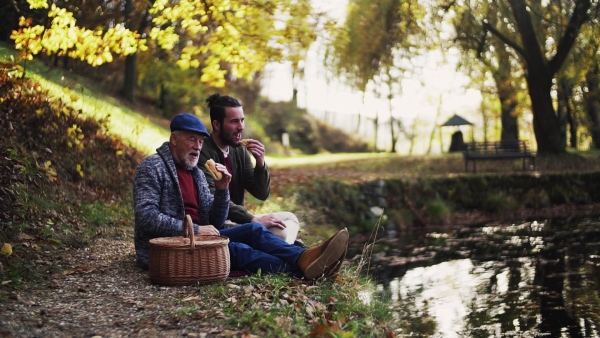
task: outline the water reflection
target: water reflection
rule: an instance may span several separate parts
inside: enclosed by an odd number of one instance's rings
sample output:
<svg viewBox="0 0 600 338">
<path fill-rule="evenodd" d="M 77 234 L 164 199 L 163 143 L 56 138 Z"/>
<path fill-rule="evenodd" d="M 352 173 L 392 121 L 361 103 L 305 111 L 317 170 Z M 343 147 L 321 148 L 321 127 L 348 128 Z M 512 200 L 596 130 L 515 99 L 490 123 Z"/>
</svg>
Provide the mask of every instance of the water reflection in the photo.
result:
<svg viewBox="0 0 600 338">
<path fill-rule="evenodd" d="M 372 273 L 379 279 L 379 291 L 387 293 L 399 306 L 413 307 L 419 312 L 425 312 L 435 320 L 435 337 L 600 337 L 600 219 L 581 220 L 557 220 L 509 225 L 493 225 L 477 228 L 455 229 L 428 229 L 427 234 L 412 234 L 404 236 L 423 239 L 418 245 L 402 244 L 398 241 L 383 241 L 377 245 L 372 261 Z M 411 332 L 420 336 L 428 332 Z"/>
<path fill-rule="evenodd" d="M 394 294 L 398 294 L 401 299 L 407 299 L 410 295 L 415 295 L 416 306 L 422 309 L 427 308 L 430 314 L 436 319 L 438 332 L 447 333 L 446 337 L 457 337 L 456 333 L 464 330 L 464 323 L 463 319 L 468 313 L 468 303 L 476 296 L 476 286 L 482 282 L 482 276 L 471 274 L 472 263 L 469 259 L 452 261 L 439 264 L 426 268 L 418 268 L 408 271 L 403 278 L 394 280 L 390 286 Z"/>
</svg>

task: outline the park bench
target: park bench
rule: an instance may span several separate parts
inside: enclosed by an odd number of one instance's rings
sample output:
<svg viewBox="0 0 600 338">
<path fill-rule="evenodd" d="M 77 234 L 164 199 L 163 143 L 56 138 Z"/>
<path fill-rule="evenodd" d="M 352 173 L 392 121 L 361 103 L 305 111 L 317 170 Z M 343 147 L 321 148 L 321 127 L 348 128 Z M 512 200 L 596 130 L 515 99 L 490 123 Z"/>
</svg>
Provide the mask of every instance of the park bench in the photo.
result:
<svg viewBox="0 0 600 338">
<path fill-rule="evenodd" d="M 469 162 L 472 162 L 473 173 L 476 173 L 476 161 L 481 160 L 514 159 L 522 159 L 523 170 L 527 169 L 526 163 L 528 160 L 533 169 L 535 166 L 535 162 L 536 154 L 529 150 L 525 141 L 519 140 L 513 140 L 511 141 L 489 142 L 471 142 L 466 144 L 466 149 L 463 153 L 465 162 L 465 171 L 468 171 L 468 166 Z"/>
</svg>

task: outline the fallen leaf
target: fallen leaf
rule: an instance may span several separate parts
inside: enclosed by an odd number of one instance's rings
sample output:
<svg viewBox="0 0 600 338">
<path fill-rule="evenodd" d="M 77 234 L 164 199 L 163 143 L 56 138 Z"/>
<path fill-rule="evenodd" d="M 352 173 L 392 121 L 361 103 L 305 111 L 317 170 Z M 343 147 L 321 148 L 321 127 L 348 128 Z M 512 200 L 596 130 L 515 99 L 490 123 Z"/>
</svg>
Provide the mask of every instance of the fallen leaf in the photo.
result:
<svg viewBox="0 0 600 338">
<path fill-rule="evenodd" d="M 33 237 L 29 235 L 24 233 L 21 233 L 17 235 L 17 239 L 22 240 L 32 240 L 33 238 Z"/>
<path fill-rule="evenodd" d="M 321 323 L 314 326 L 309 335 L 309 337 L 315 337 L 313 338 L 322 337 L 328 337 L 329 328 L 328 325 L 324 324 L 325 323 Z"/>
<path fill-rule="evenodd" d="M 8 256 L 12 255 L 12 245 L 8 243 L 4 243 L 2 246 L 2 248 L 0 250 L 1 253 Z"/>
</svg>

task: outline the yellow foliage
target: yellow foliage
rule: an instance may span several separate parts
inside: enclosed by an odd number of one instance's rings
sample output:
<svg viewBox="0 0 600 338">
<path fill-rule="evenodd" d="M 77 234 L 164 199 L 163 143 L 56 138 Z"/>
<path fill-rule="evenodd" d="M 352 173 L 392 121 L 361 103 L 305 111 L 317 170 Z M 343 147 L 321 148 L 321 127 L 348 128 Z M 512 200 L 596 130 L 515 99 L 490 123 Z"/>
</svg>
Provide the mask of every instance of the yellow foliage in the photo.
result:
<svg viewBox="0 0 600 338">
<path fill-rule="evenodd" d="M 172 50 L 179 45 L 185 45 L 182 51 L 174 53 L 178 58 L 177 64 L 181 69 L 201 68 L 201 81 L 210 86 L 223 87 L 228 68 L 235 78 L 249 79 L 269 62 L 304 54 L 316 36 L 309 22 L 310 6 L 301 2 L 291 2 L 287 0 L 277 0 L 255 3 L 242 0 L 217 0 L 209 4 L 193 0 L 183 0 L 172 2 L 165 0 L 155 0 L 150 11 L 153 25 L 148 36 L 162 49 Z M 91 30 L 78 26 L 73 13 L 52 3 L 47 15 L 49 23 L 46 27 L 39 25 L 31 26 L 32 19 L 20 18 L 20 29 L 11 33 L 17 49 L 22 51 L 20 58 L 32 60 L 33 56 L 43 52 L 49 55 L 63 55 L 84 61 L 93 66 L 99 66 L 113 61 L 116 55 L 128 55 L 148 49 L 146 42 L 139 33 L 128 29 L 123 24 Z M 32 9 L 48 8 L 48 0 L 27 0 Z M 285 24 L 283 28 L 275 22 Z M 284 48 L 293 52 L 285 53 Z"/>
<path fill-rule="evenodd" d="M 1 253 L 8 256 L 12 255 L 12 248 L 11 244 L 7 243 L 4 243 L 2 246 L 1 250 L 0 248 L 0 253 Z"/>
<path fill-rule="evenodd" d="M 48 8 L 48 5 L 47 0 L 27 0 L 27 1 L 29 4 L 31 9 Z"/>
<path fill-rule="evenodd" d="M 67 142 L 69 147 L 75 147 L 78 149 L 82 149 L 83 145 L 80 140 L 81 140 L 85 137 L 84 136 L 81 129 L 78 125 L 74 124 L 72 126 L 67 129 L 67 134 L 68 140 Z"/>
<path fill-rule="evenodd" d="M 53 182 L 57 180 L 57 173 L 55 169 L 51 166 L 51 161 L 46 161 L 43 167 L 49 180 Z"/>
<path fill-rule="evenodd" d="M 82 169 L 81 164 L 77 164 L 76 166 L 76 170 L 79 174 L 81 178 L 84 178 L 84 173 Z"/>
<path fill-rule="evenodd" d="M 113 54 L 126 55 L 132 54 L 140 50 L 146 50 L 145 40 L 136 32 L 125 29 L 122 24 L 108 29 L 105 33 L 101 28 L 94 30 L 90 30 L 77 26 L 73 14 L 65 9 L 52 5 L 47 17 L 52 19 L 49 29 L 39 25 L 29 27 L 32 19 L 20 18 L 21 30 L 12 32 L 11 39 L 15 40 L 15 48 L 24 51 L 22 57 L 31 60 L 33 56 L 43 51 L 47 54 L 66 55 L 73 58 L 88 62 L 91 66 L 97 66 L 113 61 Z"/>
</svg>

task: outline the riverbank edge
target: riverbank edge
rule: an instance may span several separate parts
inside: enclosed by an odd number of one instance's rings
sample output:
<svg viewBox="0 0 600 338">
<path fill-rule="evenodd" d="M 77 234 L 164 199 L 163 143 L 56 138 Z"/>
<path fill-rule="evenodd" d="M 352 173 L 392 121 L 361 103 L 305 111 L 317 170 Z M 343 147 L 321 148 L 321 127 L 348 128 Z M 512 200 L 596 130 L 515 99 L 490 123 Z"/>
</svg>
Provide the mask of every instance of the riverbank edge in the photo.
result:
<svg viewBox="0 0 600 338">
<path fill-rule="evenodd" d="M 555 173 L 459 175 L 451 177 L 425 177 L 416 179 L 391 178 L 352 183 L 331 179 L 320 179 L 293 190 L 303 210 L 311 210 L 314 225 L 347 225 L 354 238 L 369 236 L 376 226 L 400 232 L 413 227 L 446 226 L 480 226 L 491 223 L 503 223 L 522 222 L 555 218 L 590 217 L 600 216 L 600 171 Z"/>
</svg>

